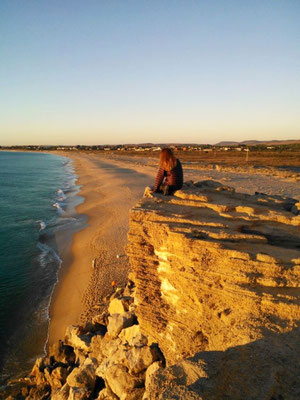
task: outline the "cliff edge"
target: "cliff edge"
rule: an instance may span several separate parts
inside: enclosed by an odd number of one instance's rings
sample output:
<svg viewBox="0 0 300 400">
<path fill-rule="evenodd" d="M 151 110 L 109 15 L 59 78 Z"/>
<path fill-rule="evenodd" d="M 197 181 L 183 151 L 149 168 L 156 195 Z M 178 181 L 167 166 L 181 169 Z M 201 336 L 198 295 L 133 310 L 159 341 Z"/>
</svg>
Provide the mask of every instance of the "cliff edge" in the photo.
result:
<svg viewBox="0 0 300 400">
<path fill-rule="evenodd" d="M 299 326 L 300 322 L 300 241 L 298 205 L 293 199 L 261 194 L 249 195 L 237 193 L 231 188 L 212 181 L 189 183 L 172 197 L 153 195 L 146 189 L 144 199 L 131 211 L 128 253 L 136 289 L 135 294 L 136 313 L 142 331 L 154 342 L 158 344 L 170 368 L 157 375 L 157 380 L 153 387 L 152 398 L 173 398 L 181 386 L 181 398 L 222 399 L 252 399 L 291 398 L 300 398 L 299 366 L 300 346 Z"/>
<path fill-rule="evenodd" d="M 296 200 L 258 193 L 253 196 L 239 193 L 214 181 L 189 182 L 173 196 L 153 195 L 147 188 L 144 197 L 131 212 L 127 251 L 131 265 L 131 271 L 126 288 L 116 288 L 115 293 L 107 300 L 105 312 L 94 316 L 91 322 L 81 327 L 69 327 L 64 340 L 51 347 L 48 355 L 37 360 L 28 377 L 10 383 L 3 393 L 3 398 L 10 400 L 20 399 L 85 400 L 225 400 L 295 400 L 300 398 L 300 205 Z"/>
</svg>

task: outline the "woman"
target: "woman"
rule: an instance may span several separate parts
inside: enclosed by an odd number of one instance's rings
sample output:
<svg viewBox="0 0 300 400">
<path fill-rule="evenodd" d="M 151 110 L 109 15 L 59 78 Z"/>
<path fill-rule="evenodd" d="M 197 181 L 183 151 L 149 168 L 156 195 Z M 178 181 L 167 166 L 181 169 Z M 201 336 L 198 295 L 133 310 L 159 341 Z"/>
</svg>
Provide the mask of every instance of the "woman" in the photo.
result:
<svg viewBox="0 0 300 400">
<path fill-rule="evenodd" d="M 160 161 L 159 168 L 154 185 L 153 192 L 163 193 L 165 195 L 171 195 L 177 190 L 181 189 L 183 184 L 183 173 L 181 164 L 179 160 L 174 157 L 172 149 L 167 148 L 161 149 L 160 157 Z"/>
</svg>

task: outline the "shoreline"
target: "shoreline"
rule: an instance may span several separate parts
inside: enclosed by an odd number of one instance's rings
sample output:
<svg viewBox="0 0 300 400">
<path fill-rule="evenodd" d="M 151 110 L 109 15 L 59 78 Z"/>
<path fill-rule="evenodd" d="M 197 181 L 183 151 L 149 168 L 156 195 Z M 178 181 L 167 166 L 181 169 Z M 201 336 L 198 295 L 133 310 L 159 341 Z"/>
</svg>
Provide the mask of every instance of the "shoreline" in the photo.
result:
<svg viewBox="0 0 300 400">
<path fill-rule="evenodd" d="M 111 282 L 115 281 L 118 286 L 124 286 L 129 268 L 127 257 L 124 254 L 124 248 L 127 242 L 128 218 L 129 211 L 141 198 L 145 187 L 154 181 L 156 170 L 153 165 L 140 163 L 135 160 L 124 160 L 105 156 L 90 152 L 86 153 L 56 152 L 54 154 L 66 156 L 72 160 L 77 179 L 76 184 L 81 186 L 78 196 L 84 197 L 84 202 L 76 207 L 76 212 L 87 216 L 88 222 L 86 227 L 73 235 L 69 257 L 65 258 L 59 274 L 59 280 L 54 291 L 49 310 L 50 320 L 48 346 L 52 344 L 59 339 L 63 338 L 68 325 L 84 324 L 101 309 L 102 299 L 111 294 L 112 290 Z M 206 170 L 200 171 L 185 169 L 185 180 L 194 179 L 215 179 L 229 185 L 235 186 L 237 190 L 250 193 L 256 190 L 264 192 L 282 194 L 287 190 L 289 195 L 294 194 L 299 198 L 300 191 L 295 188 L 291 194 L 292 183 L 279 181 L 275 178 L 258 176 L 247 174 L 249 179 L 232 172 L 227 172 Z"/>
<path fill-rule="evenodd" d="M 119 286 L 125 285 L 129 267 L 127 258 L 124 254 L 124 248 L 127 242 L 128 220 L 129 209 L 142 197 L 145 186 L 151 182 L 151 177 L 147 174 L 121 167 L 110 160 L 90 154 L 73 154 L 61 152 L 56 152 L 55 154 L 69 157 L 72 161 L 77 179 L 75 184 L 80 186 L 80 190 L 77 195 L 84 198 L 84 202 L 76 207 L 76 213 L 87 215 L 87 224 L 82 230 L 74 233 L 70 250 L 64 258 L 59 274 L 59 280 L 55 287 L 52 297 L 49 310 L 49 334 L 47 348 L 64 336 L 67 326 L 85 323 L 101 308 L 102 299 L 112 293 L 112 280 Z"/>
<path fill-rule="evenodd" d="M 127 243 L 127 236 L 129 217 L 129 211 L 142 197 L 145 186 L 153 184 L 156 171 L 156 160 L 152 159 L 150 163 L 142 158 L 138 160 L 130 158 L 113 157 L 92 152 L 75 153 L 61 152 L 39 152 L 65 157 L 71 161 L 76 180 L 75 184 L 77 188 L 71 208 L 78 215 L 85 215 L 88 220 L 80 230 L 70 229 L 67 240 L 61 231 L 59 241 L 61 247 L 67 247 L 65 243 L 69 241 L 68 248 L 63 255 L 63 262 L 58 273 L 58 279 L 50 299 L 48 311 L 49 317 L 48 334 L 44 347 L 47 352 L 50 345 L 64 338 L 67 325 L 82 325 L 91 320 L 94 315 L 100 314 L 103 308 L 104 299 L 110 296 L 114 290 L 111 285 L 111 281 L 116 281 L 118 287 L 125 285 L 129 268 L 128 260 L 124 253 L 124 248 Z M 185 181 L 192 180 L 214 179 L 232 187 L 241 192 L 250 193 L 256 190 L 273 195 L 284 195 L 300 199 L 300 188 L 288 181 L 280 180 L 270 176 L 263 177 L 258 175 L 235 173 L 227 171 L 211 170 L 194 170 L 187 167 L 184 171 Z M 85 199 L 79 205 L 76 198 Z"/>
<path fill-rule="evenodd" d="M 14 247 L 19 250 L 20 260 L 26 260 L 26 265 L 20 272 L 24 282 L 21 290 L 18 285 L 18 280 L 13 288 L 14 294 L 22 296 L 22 302 L 18 302 L 18 308 L 13 309 L 7 325 L 12 327 L 7 333 L 9 338 L 8 345 L 1 350 L 0 383 L 21 375 L 27 370 L 32 368 L 32 359 L 46 353 L 49 334 L 49 327 L 50 323 L 49 312 L 55 288 L 61 268 L 61 264 L 70 247 L 73 235 L 84 223 L 84 219 L 75 215 L 75 209 L 81 200 L 78 196 L 79 188 L 76 184 L 77 177 L 74 171 L 72 160 L 65 154 L 38 153 L 38 164 L 32 163 L 30 173 L 34 175 L 34 165 L 41 168 L 40 178 L 35 179 L 38 186 L 30 185 L 33 194 L 26 201 L 26 192 L 22 193 L 21 186 L 19 191 L 25 198 L 19 197 L 23 201 L 10 202 L 22 210 L 19 218 L 21 231 L 26 233 L 26 248 L 21 246 L 22 238 L 17 239 L 18 244 Z M 21 258 L 21 249 L 28 253 Z M 14 264 L 18 267 L 20 261 L 16 259 Z M 16 185 L 11 187 L 17 187 L 21 181 L 16 180 Z M 21 155 L 25 156 L 27 152 L 17 152 Z M 29 160 L 34 160 L 31 151 Z M 6 259 L 2 265 L 6 268 Z M 25 199 L 24 210 L 22 204 Z M 16 157 L 11 160 L 18 160 Z"/>
</svg>

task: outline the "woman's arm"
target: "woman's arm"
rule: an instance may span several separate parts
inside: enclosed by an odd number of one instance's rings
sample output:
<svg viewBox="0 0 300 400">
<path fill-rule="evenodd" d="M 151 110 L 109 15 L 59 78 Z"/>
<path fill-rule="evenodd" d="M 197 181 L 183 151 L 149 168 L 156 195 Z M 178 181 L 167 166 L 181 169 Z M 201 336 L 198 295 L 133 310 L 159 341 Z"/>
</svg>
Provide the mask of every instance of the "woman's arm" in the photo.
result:
<svg viewBox="0 0 300 400">
<path fill-rule="evenodd" d="M 166 173 L 164 169 L 161 167 L 160 167 L 157 173 L 157 174 L 153 190 L 155 193 L 159 188 L 159 187 L 163 181 L 164 178 Z"/>
</svg>

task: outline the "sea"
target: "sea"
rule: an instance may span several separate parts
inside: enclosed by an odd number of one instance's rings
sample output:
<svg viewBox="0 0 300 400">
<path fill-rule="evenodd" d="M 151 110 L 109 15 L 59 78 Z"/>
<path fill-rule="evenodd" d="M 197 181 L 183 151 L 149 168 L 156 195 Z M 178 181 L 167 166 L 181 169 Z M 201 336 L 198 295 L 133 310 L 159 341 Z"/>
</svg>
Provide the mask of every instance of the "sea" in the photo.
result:
<svg viewBox="0 0 300 400">
<path fill-rule="evenodd" d="M 70 250 L 73 234 L 86 226 L 86 216 L 76 212 L 76 208 L 84 199 L 77 195 L 81 187 L 76 184 L 77 178 L 75 174 L 71 159 L 53 154 L 24 152 L 10 152 L 0 151 L 0 386 L 9 380 L 17 378 L 30 371 L 36 358 L 45 354 L 48 336 L 49 322 L 49 308 L 54 288 L 59 278 L 59 271 L 64 258 Z"/>
</svg>

